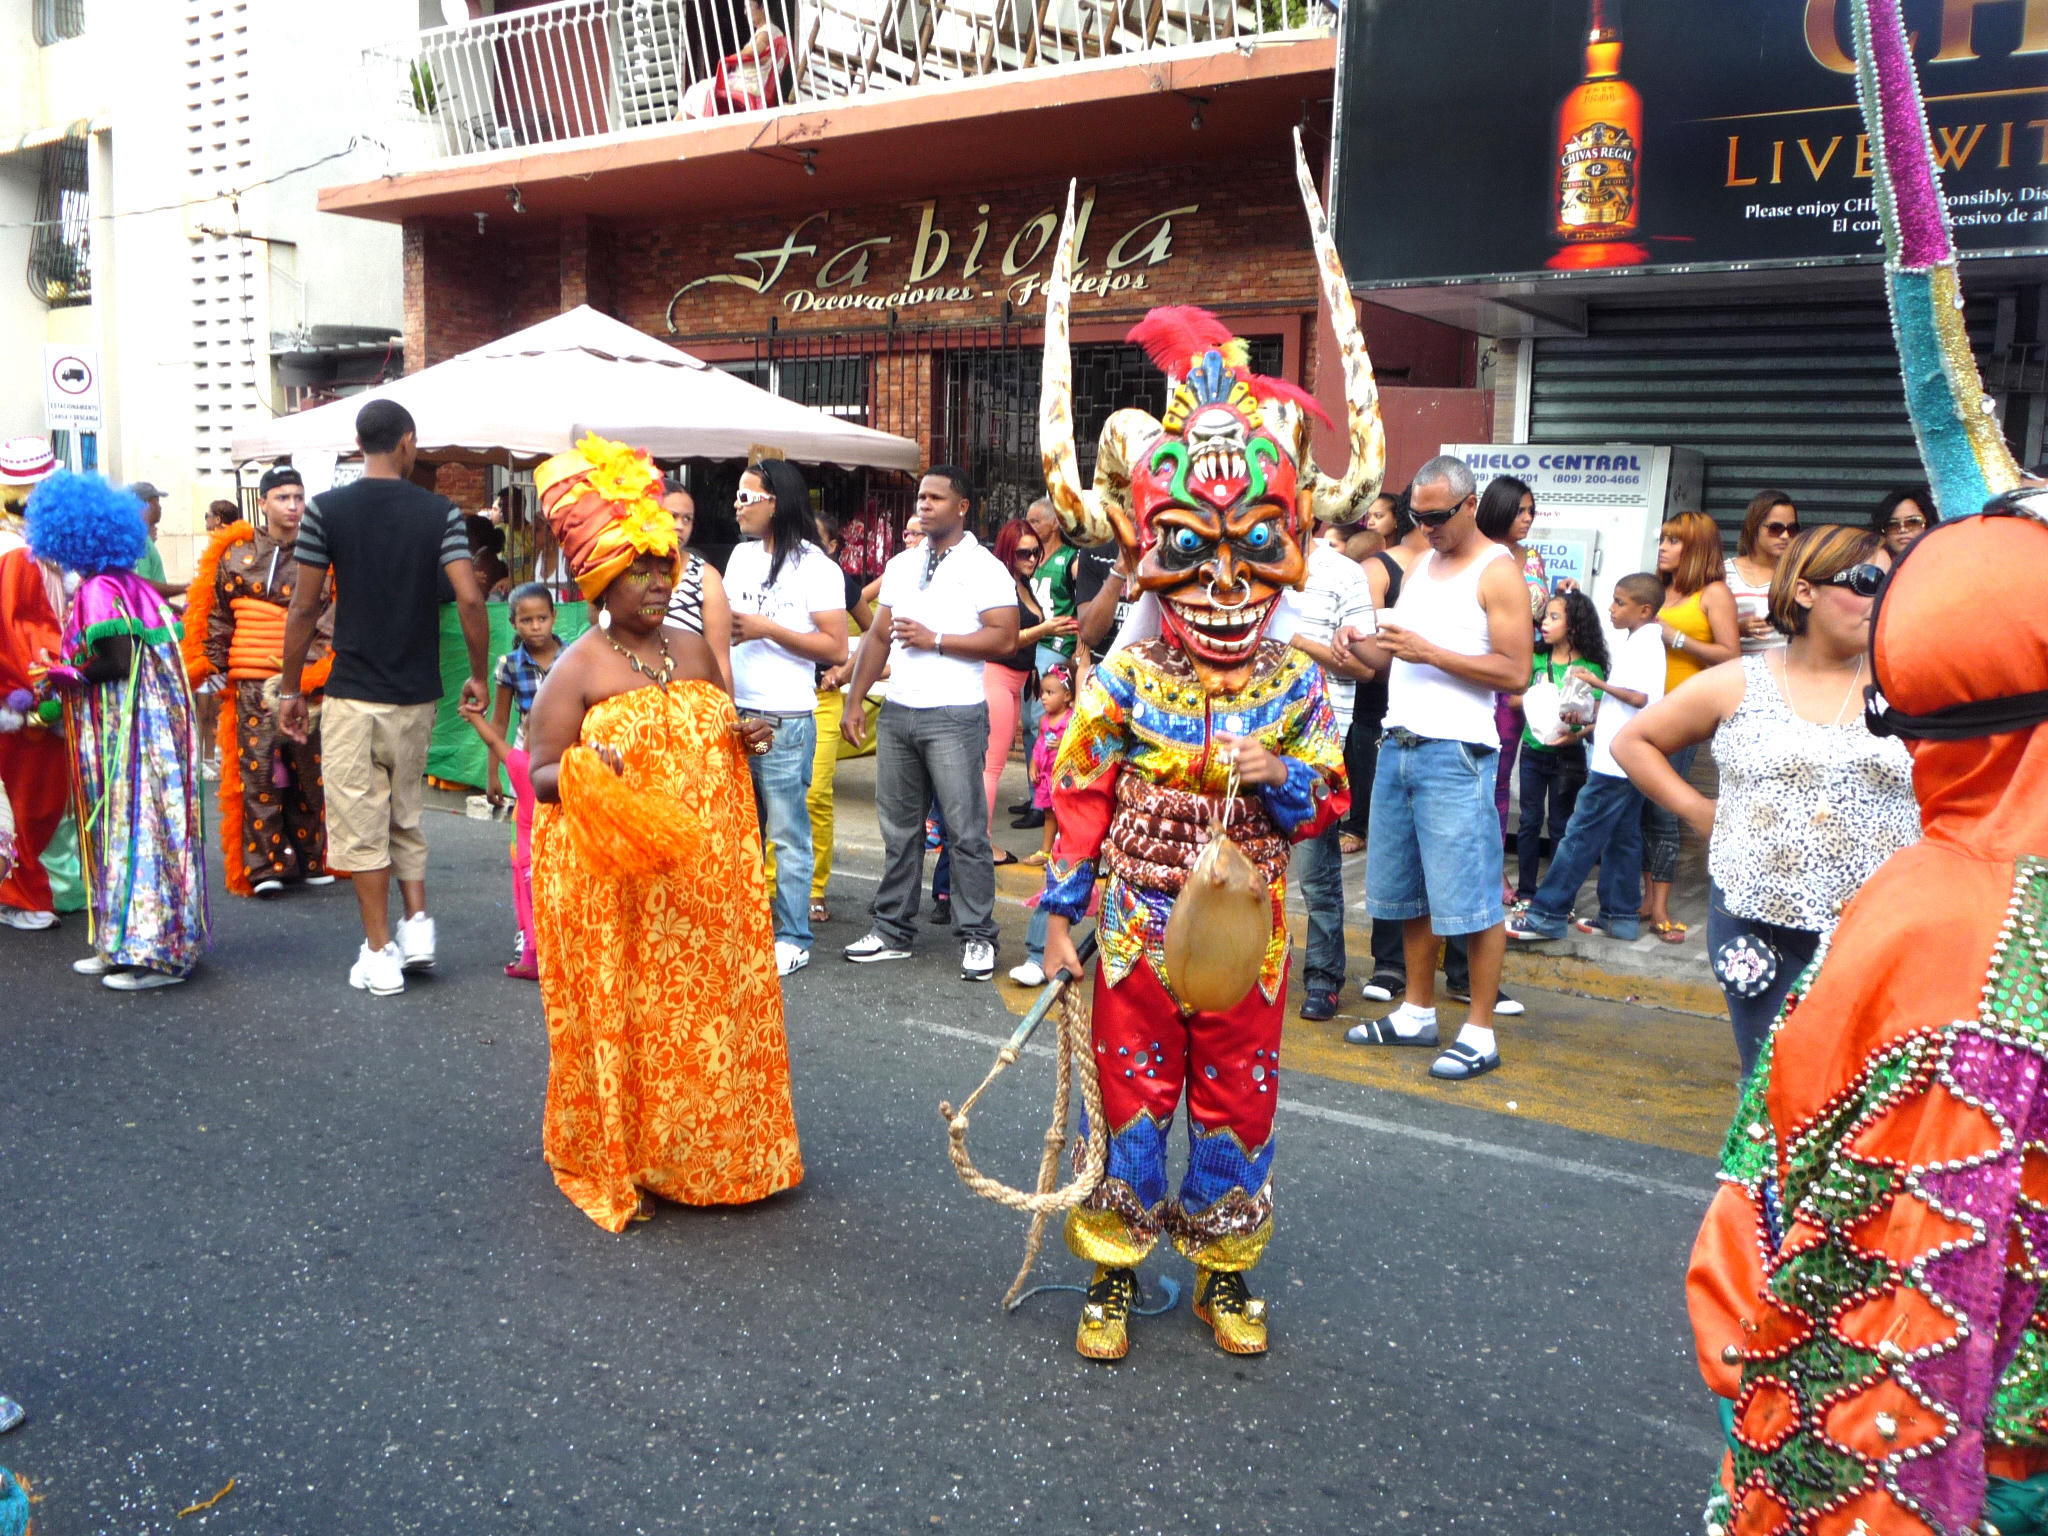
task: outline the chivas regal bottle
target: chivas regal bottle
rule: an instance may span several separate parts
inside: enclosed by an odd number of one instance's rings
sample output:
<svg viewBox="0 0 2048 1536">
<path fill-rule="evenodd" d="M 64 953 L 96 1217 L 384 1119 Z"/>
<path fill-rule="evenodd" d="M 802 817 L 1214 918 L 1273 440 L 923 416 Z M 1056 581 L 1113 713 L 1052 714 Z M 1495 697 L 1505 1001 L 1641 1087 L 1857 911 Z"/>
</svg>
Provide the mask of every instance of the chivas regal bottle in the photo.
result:
<svg viewBox="0 0 2048 1536">
<path fill-rule="evenodd" d="M 1554 238 L 1566 247 L 1550 264 L 1554 267 L 1625 265 L 1647 259 L 1647 253 L 1632 243 L 1638 228 L 1642 105 L 1637 91 L 1620 77 L 1621 29 L 1610 20 L 1615 0 L 1591 0 L 1583 79 L 1559 104 L 1555 141 Z"/>
</svg>

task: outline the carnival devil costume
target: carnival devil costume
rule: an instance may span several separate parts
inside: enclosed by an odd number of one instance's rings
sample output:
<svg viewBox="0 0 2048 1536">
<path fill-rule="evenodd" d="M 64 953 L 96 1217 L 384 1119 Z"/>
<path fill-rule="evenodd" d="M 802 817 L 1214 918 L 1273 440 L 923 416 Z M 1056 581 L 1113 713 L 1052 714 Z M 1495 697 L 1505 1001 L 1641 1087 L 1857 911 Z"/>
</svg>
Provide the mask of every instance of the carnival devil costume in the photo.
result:
<svg viewBox="0 0 2048 1536">
<path fill-rule="evenodd" d="M 1368 357 L 1305 162 L 1298 168 L 1346 370 L 1352 462 L 1341 480 L 1320 475 L 1309 452 L 1314 401 L 1295 386 L 1249 373 L 1244 345 L 1210 314 L 1194 309 L 1155 310 L 1130 335 L 1170 377 L 1166 415 L 1123 409 L 1103 426 L 1092 490 L 1081 487 L 1075 462 L 1067 333 L 1074 246 L 1071 201 L 1049 288 L 1041 438 L 1049 490 L 1067 535 L 1084 546 L 1114 542 L 1140 593 L 1160 607 L 1161 634 L 1117 649 L 1097 666 L 1081 693 L 1052 775 L 1059 834 L 1043 900 L 1049 913 L 1077 923 L 1089 909 L 1099 859 L 1106 863 L 1091 1036 L 1108 1139 L 1104 1177 L 1067 1219 L 1068 1247 L 1096 1267 L 1076 1346 L 1091 1359 L 1123 1356 L 1138 1264 L 1164 1233 L 1197 1267 L 1196 1310 L 1226 1351 L 1257 1354 L 1266 1348 L 1264 1309 L 1245 1284 L 1272 1235 L 1272 1136 L 1288 946 L 1282 903 L 1290 844 L 1314 836 L 1347 807 L 1341 743 L 1316 664 L 1264 633 L 1283 591 L 1303 585 L 1311 521 L 1355 522 L 1380 484 L 1385 451 Z M 1247 854 L 1266 884 L 1266 936 L 1255 977 L 1233 1005 L 1194 1007 L 1168 961 L 1168 918 L 1214 828 Z M 1239 790 L 1222 735 L 1258 743 L 1283 760 L 1285 782 Z M 1165 1164 L 1168 1129 L 1185 1095 L 1191 1144 L 1189 1172 L 1169 1196 Z"/>
<path fill-rule="evenodd" d="M 1687 1288 L 1701 1372 L 1723 1404 L 1730 1449 L 1706 1521 L 1711 1533 L 2048 1533 L 2048 1030 L 2048 615 L 2048 494 L 2027 492 L 1989 411 L 1962 326 L 1955 260 L 1896 0 L 1860 0 L 1855 9 L 1861 95 L 1870 135 L 1907 396 L 1943 523 L 1912 544 L 1880 595 L 1872 617 L 1870 725 L 1908 740 L 1925 840 L 1892 856 L 1846 909 L 1818 969 L 1796 988 L 1747 1086 L 1723 1156 L 1723 1183 L 1695 1246 Z"/>
<path fill-rule="evenodd" d="M 0 921 L 21 929 L 47 927 L 56 922 L 51 885 L 41 860 L 69 805 L 70 772 L 59 707 L 54 700 L 36 700 L 41 654 L 58 652 L 63 595 L 60 574 L 29 550 L 21 513 L 28 491 L 56 468 L 48 443 L 39 438 L 19 438 L 0 444 L 0 792 L 9 800 L 15 828 L 15 860 L 13 870 L 0 880 Z"/>
<path fill-rule="evenodd" d="M 219 824 L 225 885 L 238 896 L 275 892 L 285 883 L 328 880 L 318 714 L 305 742 L 296 742 L 276 729 L 274 706 L 287 612 L 302 569 L 293 558 L 293 543 L 239 521 L 217 531 L 199 562 L 185 619 L 183 653 L 189 680 L 195 687 L 212 677 L 224 677 L 231 688 L 223 699 L 218 731 L 220 753 Z M 327 587 L 300 686 L 314 706 L 331 668 L 333 612 L 331 576 L 321 576 Z"/>
</svg>

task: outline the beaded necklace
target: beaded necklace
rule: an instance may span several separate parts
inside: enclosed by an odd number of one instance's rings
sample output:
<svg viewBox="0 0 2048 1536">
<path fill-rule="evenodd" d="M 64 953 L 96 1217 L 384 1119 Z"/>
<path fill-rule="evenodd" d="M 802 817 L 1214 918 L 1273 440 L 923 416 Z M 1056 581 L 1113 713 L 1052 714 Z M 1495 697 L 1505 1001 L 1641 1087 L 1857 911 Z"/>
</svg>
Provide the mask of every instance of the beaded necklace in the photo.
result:
<svg viewBox="0 0 2048 1536">
<path fill-rule="evenodd" d="M 628 664 L 631 668 L 665 691 L 674 674 L 676 664 L 674 654 L 669 651 L 665 637 L 657 635 L 657 642 L 662 650 L 663 662 L 659 673 L 648 668 L 635 654 L 619 643 L 607 627 L 603 632 L 608 643 Z"/>
</svg>

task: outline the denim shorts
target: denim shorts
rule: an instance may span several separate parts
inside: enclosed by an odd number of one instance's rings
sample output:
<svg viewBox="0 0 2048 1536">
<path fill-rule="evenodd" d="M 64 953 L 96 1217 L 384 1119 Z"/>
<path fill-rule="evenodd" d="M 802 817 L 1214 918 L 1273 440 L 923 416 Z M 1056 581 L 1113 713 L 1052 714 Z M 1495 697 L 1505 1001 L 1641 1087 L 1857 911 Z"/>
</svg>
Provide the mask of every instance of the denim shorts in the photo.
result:
<svg viewBox="0 0 2048 1536">
<path fill-rule="evenodd" d="M 1372 796 L 1366 872 L 1366 909 L 1374 920 L 1404 921 L 1428 915 L 1438 935 L 1480 933 L 1504 921 L 1501 899 L 1503 848 L 1499 815 L 1494 803 L 1496 750 L 1456 741 L 1418 739 L 1388 731 L 1381 740 Z"/>
</svg>

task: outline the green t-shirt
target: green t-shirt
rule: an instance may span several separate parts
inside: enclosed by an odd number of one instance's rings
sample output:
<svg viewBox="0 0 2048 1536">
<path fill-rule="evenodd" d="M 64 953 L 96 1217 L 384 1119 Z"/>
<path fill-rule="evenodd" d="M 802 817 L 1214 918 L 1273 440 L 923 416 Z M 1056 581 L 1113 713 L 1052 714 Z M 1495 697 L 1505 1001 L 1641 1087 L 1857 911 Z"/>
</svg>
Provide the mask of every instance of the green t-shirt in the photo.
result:
<svg viewBox="0 0 2048 1536">
<path fill-rule="evenodd" d="M 1606 669 L 1589 659 L 1577 658 L 1568 662 L 1555 661 L 1547 651 L 1537 651 L 1533 659 L 1531 685 L 1547 681 L 1561 687 L 1573 666 L 1582 667 L 1596 677 L 1605 679 Z M 1525 723 L 1522 733 L 1523 746 L 1527 750 L 1550 752 L 1562 750 L 1559 746 L 1539 741 Z"/>
<path fill-rule="evenodd" d="M 1075 617 L 1078 609 L 1075 588 L 1075 567 L 1079 552 L 1075 546 L 1063 543 L 1060 549 L 1040 564 L 1031 581 L 1032 592 L 1047 618 Z M 1071 659 L 1076 649 L 1076 638 L 1073 634 L 1046 638 L 1038 642 Z"/>
<path fill-rule="evenodd" d="M 134 568 L 136 574 L 147 580 L 160 583 L 166 582 L 165 568 L 160 552 L 153 539 L 149 539 L 145 553 Z"/>
</svg>

